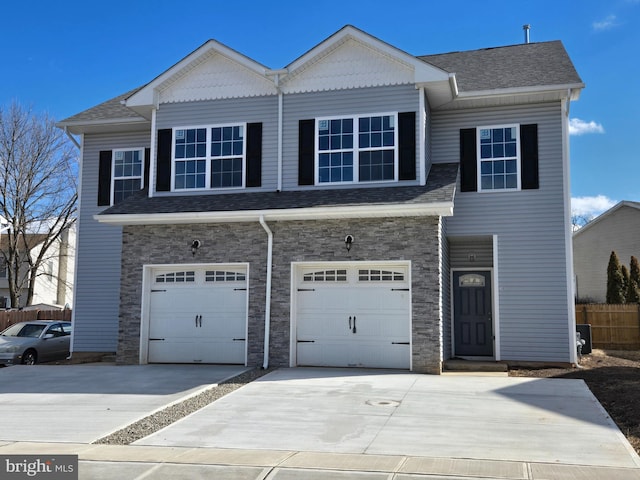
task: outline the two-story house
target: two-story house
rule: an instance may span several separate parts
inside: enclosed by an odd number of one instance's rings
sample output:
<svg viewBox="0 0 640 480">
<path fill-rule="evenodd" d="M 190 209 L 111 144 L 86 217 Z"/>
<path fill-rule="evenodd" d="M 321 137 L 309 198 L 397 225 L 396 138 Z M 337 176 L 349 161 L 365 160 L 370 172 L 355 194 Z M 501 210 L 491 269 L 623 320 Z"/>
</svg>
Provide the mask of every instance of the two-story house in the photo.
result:
<svg viewBox="0 0 640 480">
<path fill-rule="evenodd" d="M 506 361 L 575 362 L 569 179 L 568 110 L 584 86 L 560 41 L 416 57 L 348 25 L 282 69 L 271 69 L 212 39 L 143 86 L 62 121 L 59 126 L 80 137 L 82 152 L 78 253 L 74 313 L 73 353 L 116 352 L 118 363 L 192 362 L 284 366 L 341 366 L 388 367 L 440 374 L 444 361 L 453 357 Z"/>
</svg>

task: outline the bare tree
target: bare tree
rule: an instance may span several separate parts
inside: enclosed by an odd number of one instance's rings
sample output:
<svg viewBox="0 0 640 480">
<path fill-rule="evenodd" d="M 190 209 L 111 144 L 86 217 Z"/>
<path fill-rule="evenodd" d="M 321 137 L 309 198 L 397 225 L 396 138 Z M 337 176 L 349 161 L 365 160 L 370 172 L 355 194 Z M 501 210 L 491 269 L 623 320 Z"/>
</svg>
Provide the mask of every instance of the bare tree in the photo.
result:
<svg viewBox="0 0 640 480">
<path fill-rule="evenodd" d="M 578 214 L 572 214 L 571 218 L 572 226 L 572 232 L 576 232 L 577 231 L 591 221 L 593 218 L 586 215 Z"/>
<path fill-rule="evenodd" d="M 32 304 L 35 283 L 45 261 L 52 255 L 53 247 L 74 222 L 77 205 L 77 158 L 74 149 L 62 131 L 55 126 L 54 120 L 45 114 L 36 114 L 15 102 L 5 108 L 0 107 L 0 213 L 6 223 L 2 227 L 0 251 L 6 266 L 11 306 Z M 22 291 L 26 291 L 26 299 L 20 300 Z"/>
</svg>

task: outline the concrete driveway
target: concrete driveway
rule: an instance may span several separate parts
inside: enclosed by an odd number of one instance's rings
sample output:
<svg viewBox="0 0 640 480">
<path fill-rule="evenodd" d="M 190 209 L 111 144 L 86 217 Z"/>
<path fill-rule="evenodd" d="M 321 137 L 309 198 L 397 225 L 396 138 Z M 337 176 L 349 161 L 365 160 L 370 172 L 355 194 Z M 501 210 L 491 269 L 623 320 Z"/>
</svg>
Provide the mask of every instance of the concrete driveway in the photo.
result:
<svg viewBox="0 0 640 480">
<path fill-rule="evenodd" d="M 640 460 L 619 430 L 581 380 L 509 378 L 503 377 L 433 376 L 375 370 L 297 368 L 277 370 L 213 403 L 203 409 L 152 435 L 135 443 L 140 446 L 205 447 L 232 449 L 268 449 L 273 450 L 472 459 L 633 468 L 640 466 Z"/>
<path fill-rule="evenodd" d="M 0 401 L 3 411 L 0 433 L 0 441 L 27 442 L 62 442 L 91 443 L 164 407 L 198 393 L 248 369 L 238 366 L 183 365 L 151 365 L 129 366 L 95 365 L 48 365 L 26 366 L 19 365 L 0 369 Z"/>
</svg>

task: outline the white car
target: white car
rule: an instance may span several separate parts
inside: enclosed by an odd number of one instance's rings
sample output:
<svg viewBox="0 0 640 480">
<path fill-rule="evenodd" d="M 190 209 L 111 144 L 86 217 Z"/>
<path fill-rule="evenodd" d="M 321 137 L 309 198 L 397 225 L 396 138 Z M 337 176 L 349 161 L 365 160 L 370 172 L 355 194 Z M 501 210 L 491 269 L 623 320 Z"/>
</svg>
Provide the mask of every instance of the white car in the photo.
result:
<svg viewBox="0 0 640 480">
<path fill-rule="evenodd" d="M 71 332 L 71 323 L 63 321 L 39 320 L 33 321 L 16 323 L 0 333 L 0 365 L 11 365 L 18 364 L 33 365 L 37 363 L 64 359 L 69 356 Z"/>
</svg>

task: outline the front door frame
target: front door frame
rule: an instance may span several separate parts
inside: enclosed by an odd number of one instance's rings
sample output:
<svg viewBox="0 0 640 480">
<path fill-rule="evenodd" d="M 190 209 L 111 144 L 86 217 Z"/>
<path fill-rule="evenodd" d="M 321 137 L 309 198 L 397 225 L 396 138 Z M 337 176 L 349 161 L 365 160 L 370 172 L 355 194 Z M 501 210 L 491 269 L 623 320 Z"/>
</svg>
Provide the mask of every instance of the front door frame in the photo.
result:
<svg viewBox="0 0 640 480">
<path fill-rule="evenodd" d="M 463 268 L 451 268 L 450 275 L 450 294 L 451 316 L 451 347 L 452 357 L 462 358 L 468 360 L 483 360 L 492 359 L 498 361 L 500 358 L 498 344 L 499 334 L 499 312 L 497 308 L 497 276 L 494 272 L 494 268 L 490 267 L 483 267 L 473 268 L 465 267 Z M 462 272 L 489 272 L 491 279 L 491 300 L 492 324 L 493 356 L 460 356 L 456 355 L 455 346 L 455 322 L 454 273 L 459 273 Z"/>
</svg>

